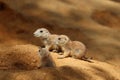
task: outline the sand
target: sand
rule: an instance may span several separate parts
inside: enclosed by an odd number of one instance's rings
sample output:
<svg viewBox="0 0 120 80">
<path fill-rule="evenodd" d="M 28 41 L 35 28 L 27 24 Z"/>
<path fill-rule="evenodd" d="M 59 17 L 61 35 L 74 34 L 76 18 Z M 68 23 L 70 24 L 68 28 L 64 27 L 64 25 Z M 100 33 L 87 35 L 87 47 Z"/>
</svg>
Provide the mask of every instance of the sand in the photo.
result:
<svg viewBox="0 0 120 80">
<path fill-rule="evenodd" d="M 40 62 L 41 64 L 40 57 L 40 56 L 38 52 L 38 48 L 36 46 L 36 48 L 32 45 L 14 45 L 16 46 L 7 47 L 1 50 L 0 51 L 0 69 L 3 70 L 9 70 L 13 69 L 11 70 L 20 69 L 27 70 L 36 69 L 40 67 Z"/>
</svg>

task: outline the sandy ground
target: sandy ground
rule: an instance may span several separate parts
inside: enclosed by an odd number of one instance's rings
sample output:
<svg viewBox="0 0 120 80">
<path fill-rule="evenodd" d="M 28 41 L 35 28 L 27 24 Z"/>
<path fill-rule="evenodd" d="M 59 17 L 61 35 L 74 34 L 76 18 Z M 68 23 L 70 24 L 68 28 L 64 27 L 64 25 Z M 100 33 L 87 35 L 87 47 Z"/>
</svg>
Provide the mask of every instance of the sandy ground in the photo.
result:
<svg viewBox="0 0 120 80">
<path fill-rule="evenodd" d="M 7 70 L 0 70 L 0 80 L 120 80 L 120 48 L 120 17 L 119 12 L 120 8 L 119 3 L 115 2 L 109 2 L 109 0 L 105 0 L 100 2 L 95 2 L 92 0 L 91 4 L 86 6 L 86 0 L 85 1 L 81 0 L 83 5 L 84 7 L 85 5 L 85 10 L 84 10 L 80 8 L 77 9 L 67 5 L 69 3 L 63 5 L 65 0 L 59 0 L 62 2 L 58 5 L 56 1 L 54 6 L 58 6 L 59 11 L 53 7 L 53 4 L 54 0 L 51 1 L 50 3 L 46 0 L 42 2 L 44 4 L 40 3 L 40 14 L 35 11 L 30 9 L 30 11 L 27 7 L 21 12 L 21 14 L 19 10 L 16 11 L 17 7 L 13 8 L 11 5 L 7 6 L 3 6 L 3 7 L 0 11 L 0 55 L 4 55 L 9 52 L 11 54 L 14 52 L 7 50 L 12 46 L 19 45 L 23 45 L 27 46 L 25 48 L 19 47 L 20 49 L 21 50 L 15 53 L 20 53 L 24 52 L 24 49 L 28 55 L 31 51 L 31 55 L 35 56 L 34 52 L 38 50 L 36 47 L 40 45 L 41 45 L 41 43 L 39 39 L 34 37 L 33 33 L 36 29 L 40 27 L 44 27 L 48 29 L 53 33 L 61 34 L 65 34 L 69 36 L 72 40 L 77 40 L 81 41 L 86 44 L 86 45 L 88 49 L 87 56 L 93 57 L 93 62 L 95 63 L 91 63 L 80 60 L 70 58 L 62 59 L 57 59 L 58 54 L 52 53 L 51 54 L 57 66 L 57 68 L 43 68 L 35 70 L 15 70 L 11 69 Z M 75 3 L 77 7 L 80 7 L 76 0 L 75 0 L 74 4 L 70 4 L 75 6 Z M 94 3 L 99 3 L 99 6 L 95 7 Z M 28 44 L 33 44 L 29 46 L 32 49 L 30 50 L 29 51 L 28 47 Z M 106 5 L 103 6 L 103 2 L 106 2 Z M 78 14 L 77 11 L 82 13 Z M 59 7 L 59 5 L 62 5 L 62 7 Z M 25 16 L 27 15 L 33 15 L 31 16 Z M 70 0 L 69 5 L 71 1 L 72 3 L 74 3 Z M 64 8 L 65 10 L 61 9 Z M 11 6 L 11 8 L 8 7 Z M 72 10 L 72 12 L 69 11 Z M 26 51 L 28 49 L 28 51 L 29 52 Z"/>
</svg>

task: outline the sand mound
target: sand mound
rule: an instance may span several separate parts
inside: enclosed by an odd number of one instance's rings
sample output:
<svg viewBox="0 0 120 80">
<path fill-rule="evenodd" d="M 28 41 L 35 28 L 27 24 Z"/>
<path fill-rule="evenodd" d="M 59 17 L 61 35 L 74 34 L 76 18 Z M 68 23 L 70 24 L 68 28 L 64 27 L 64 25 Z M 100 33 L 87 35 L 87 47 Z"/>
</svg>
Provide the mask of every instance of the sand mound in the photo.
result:
<svg viewBox="0 0 120 80">
<path fill-rule="evenodd" d="M 42 68 L 35 70 L 6 70 L 7 71 L 0 70 L 0 73 L 2 73 L 0 76 L 0 80 L 119 80 L 120 78 L 119 72 L 116 67 L 106 63 L 98 61 L 93 60 L 94 63 L 91 63 L 76 59 L 70 58 L 61 59 L 57 59 L 58 56 L 60 56 L 54 53 L 51 53 L 51 54 L 55 61 L 57 65 L 57 68 Z"/>
<path fill-rule="evenodd" d="M 0 69 L 35 69 L 39 67 L 40 65 L 40 57 L 37 51 L 38 51 L 38 48 L 32 45 L 15 45 L 17 46 L 8 47 L 1 50 L 0 51 Z"/>
</svg>

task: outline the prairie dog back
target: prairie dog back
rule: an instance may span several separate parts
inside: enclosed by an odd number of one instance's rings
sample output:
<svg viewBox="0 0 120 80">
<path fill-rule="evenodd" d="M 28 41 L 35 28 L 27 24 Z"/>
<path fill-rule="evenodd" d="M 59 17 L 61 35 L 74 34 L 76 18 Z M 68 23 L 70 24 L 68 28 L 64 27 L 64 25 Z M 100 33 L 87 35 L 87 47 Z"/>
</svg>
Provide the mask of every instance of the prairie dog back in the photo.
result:
<svg viewBox="0 0 120 80">
<path fill-rule="evenodd" d="M 48 38 L 48 42 L 47 40 L 48 44 L 49 45 L 54 44 L 54 40 L 57 39 L 55 38 L 59 36 L 55 34 L 50 35 Z"/>
</svg>

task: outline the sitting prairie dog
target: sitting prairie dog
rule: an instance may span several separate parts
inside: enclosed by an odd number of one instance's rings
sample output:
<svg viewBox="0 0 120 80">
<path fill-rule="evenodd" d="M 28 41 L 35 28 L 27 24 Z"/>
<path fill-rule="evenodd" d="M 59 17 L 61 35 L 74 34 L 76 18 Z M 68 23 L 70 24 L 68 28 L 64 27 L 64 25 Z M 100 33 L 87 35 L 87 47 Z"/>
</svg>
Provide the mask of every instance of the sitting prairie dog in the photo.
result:
<svg viewBox="0 0 120 80">
<path fill-rule="evenodd" d="M 39 52 L 40 56 L 40 67 L 56 67 L 56 65 L 51 56 L 49 51 L 45 48 L 40 48 Z"/>
<path fill-rule="evenodd" d="M 54 39 L 59 35 L 53 34 L 52 34 L 45 28 L 40 28 L 38 29 L 33 33 L 35 37 L 39 37 L 42 41 L 46 49 L 50 50 L 50 49 L 55 51 L 59 48 L 55 45 L 54 44 Z"/>
<path fill-rule="evenodd" d="M 77 41 L 72 41 L 65 35 L 61 35 L 59 36 L 55 39 L 55 44 L 61 47 L 64 53 L 62 54 L 64 55 L 57 57 L 60 59 L 71 56 L 71 57 L 79 59 L 83 59 L 83 60 L 91 62 L 85 57 L 86 51 L 87 50 L 85 45 L 81 42 Z"/>
</svg>

